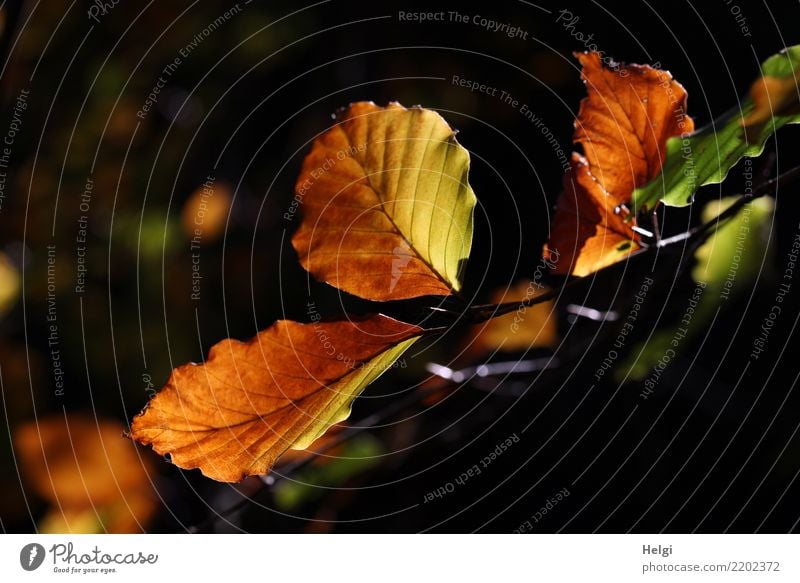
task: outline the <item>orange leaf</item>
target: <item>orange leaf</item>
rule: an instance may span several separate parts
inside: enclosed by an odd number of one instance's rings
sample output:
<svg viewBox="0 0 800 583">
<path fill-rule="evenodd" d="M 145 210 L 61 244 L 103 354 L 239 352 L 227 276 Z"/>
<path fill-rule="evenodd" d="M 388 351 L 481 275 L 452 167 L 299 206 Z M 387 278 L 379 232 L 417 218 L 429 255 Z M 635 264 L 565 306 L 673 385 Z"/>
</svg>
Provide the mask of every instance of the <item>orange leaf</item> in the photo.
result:
<svg viewBox="0 0 800 583">
<path fill-rule="evenodd" d="M 196 189 L 185 202 L 181 214 L 182 226 L 186 237 L 196 245 L 205 245 L 215 243 L 223 233 L 228 219 L 233 199 L 232 187 L 227 182 L 217 182 L 212 178 L 207 178 L 205 182 Z"/>
<path fill-rule="evenodd" d="M 267 473 L 281 454 L 288 449 L 305 449 L 331 426 L 348 418 L 352 401 L 372 381 L 383 373 L 424 332 L 421 328 L 378 314 L 359 320 L 307 323 L 279 321 L 246 343 L 228 339 L 212 347 L 205 365 L 188 364 L 174 370 L 168 382 L 132 424 L 132 437 L 163 455 L 171 455 L 173 463 L 183 468 L 198 468 L 208 477 L 222 481 L 237 481 L 247 476 Z"/>
<path fill-rule="evenodd" d="M 554 266 L 554 273 L 585 276 L 620 260 L 639 247 L 639 237 L 632 228 L 633 218 L 629 224 L 616 210 L 617 204 L 613 197 L 606 192 L 590 171 L 588 163 L 583 156 L 573 152 L 570 170 L 564 175 L 562 192 L 558 200 L 555 217 L 551 226 L 550 239 L 544 249 L 544 255 Z"/>
<path fill-rule="evenodd" d="M 538 347 L 552 347 L 558 340 L 557 317 L 553 309 L 555 303 L 551 300 L 527 307 L 521 305 L 517 311 L 490 320 L 477 327 L 477 333 L 474 342 L 476 355 L 497 350 L 507 352 L 524 351 Z M 540 287 L 534 282 L 523 280 L 510 287 L 497 289 L 490 297 L 491 302 L 497 304 L 529 300 L 549 291 L 547 287 Z"/>
<path fill-rule="evenodd" d="M 574 141 L 582 146 L 584 156 L 573 155 L 570 170 L 564 178 L 564 190 L 560 196 L 550 239 L 544 253 L 552 260 L 558 259 L 555 271 L 563 274 L 586 275 L 617 261 L 639 247 L 639 239 L 634 230 L 635 218 L 623 219 L 619 206 L 628 203 L 634 189 L 647 183 L 659 175 L 666 153 L 666 142 L 670 137 L 691 132 L 694 127 L 692 119 L 685 114 L 687 95 L 684 89 L 668 72 L 641 65 L 628 65 L 614 69 L 604 67 L 599 53 L 575 54 L 583 67 L 582 76 L 589 95 L 582 101 L 575 127 Z"/>
<path fill-rule="evenodd" d="M 666 152 L 666 142 L 670 137 L 690 132 L 694 129 L 693 120 L 686 115 L 687 92 L 668 72 L 641 65 L 627 65 L 614 70 L 604 67 L 599 53 L 584 53 L 576 55 L 583 67 L 582 76 L 589 95 L 582 101 L 576 125 L 574 141 L 581 144 L 592 173 L 605 190 L 620 204 L 628 202 L 633 190 L 659 175 Z"/>
<path fill-rule="evenodd" d="M 796 70 L 794 74 L 784 77 L 763 76 L 755 81 L 751 86 L 750 93 L 754 105 L 753 110 L 740 122 L 748 135 L 752 137 L 751 141 L 755 141 L 766 123 L 778 116 L 796 115 L 800 113 L 800 90 L 797 79 L 800 75 L 800 70 Z"/>
<path fill-rule="evenodd" d="M 302 222 L 292 241 L 304 268 L 317 278 L 345 291 L 367 299 L 381 301 L 412 298 L 427 295 L 448 295 L 460 289 L 460 274 L 470 250 L 472 235 L 472 215 L 476 199 L 467 181 L 469 154 L 455 141 L 455 133 L 438 113 L 417 107 L 407 109 L 394 102 L 383 108 L 368 101 L 352 104 L 343 114 L 339 122 L 317 139 L 305 160 L 297 182 L 295 201 L 303 207 Z"/>
<path fill-rule="evenodd" d="M 139 532 L 155 510 L 156 499 L 148 475 L 147 463 L 138 456 L 134 446 L 123 435 L 123 427 L 116 422 L 72 414 L 67 419 L 62 415 L 43 418 L 26 424 L 17 429 L 14 435 L 14 444 L 19 454 L 24 478 L 39 495 L 51 504 L 51 509 L 39 527 L 50 532 L 105 532 L 118 533 Z"/>
</svg>

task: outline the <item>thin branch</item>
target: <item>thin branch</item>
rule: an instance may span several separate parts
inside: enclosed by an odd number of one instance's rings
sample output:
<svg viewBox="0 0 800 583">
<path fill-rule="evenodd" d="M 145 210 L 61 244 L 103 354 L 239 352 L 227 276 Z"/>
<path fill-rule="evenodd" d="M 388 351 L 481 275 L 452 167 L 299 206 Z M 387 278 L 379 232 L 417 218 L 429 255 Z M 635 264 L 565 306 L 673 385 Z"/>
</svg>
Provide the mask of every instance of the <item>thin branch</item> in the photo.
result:
<svg viewBox="0 0 800 583">
<path fill-rule="evenodd" d="M 488 320 L 502 316 L 515 311 L 548 301 L 558 296 L 561 292 L 583 280 L 583 278 L 576 278 L 569 281 L 563 286 L 557 289 L 552 289 L 548 292 L 518 301 L 499 304 L 493 304 L 474 306 L 469 309 L 471 314 L 467 321 L 473 324 L 478 324 Z"/>
<path fill-rule="evenodd" d="M 317 455 L 326 452 L 359 434 L 380 424 L 406 408 L 423 400 L 434 392 L 434 389 L 417 389 L 404 399 L 395 401 L 381 410 L 366 417 L 356 424 L 347 427 L 323 445 L 311 452 L 305 457 L 293 463 L 286 464 L 273 473 L 260 476 L 262 484 L 256 491 L 229 507 L 214 514 L 195 526 L 189 527 L 188 532 L 197 533 L 203 532 L 218 521 L 234 514 L 247 506 L 252 502 L 254 497 L 271 488 L 292 474 L 302 469 L 315 460 Z"/>
<path fill-rule="evenodd" d="M 612 264 L 594 272 L 590 276 L 572 279 L 560 288 L 516 302 L 497 304 L 488 304 L 473 306 L 469 308 L 471 315 L 467 320 L 471 323 L 476 324 L 551 300 L 559 295 L 566 289 L 578 283 L 614 267 L 619 263 L 626 261 L 633 257 L 645 254 L 674 245 L 687 240 L 697 240 L 700 244 L 719 223 L 736 215 L 746 204 L 772 191 L 778 184 L 797 179 L 800 175 L 800 166 L 797 166 L 757 186 L 752 192 L 743 194 L 729 207 L 710 220 L 678 235 L 664 239 L 660 239 L 656 244 L 640 249 L 619 262 Z"/>
<path fill-rule="evenodd" d="M 485 379 L 498 376 L 507 377 L 514 375 L 523 375 L 559 367 L 560 361 L 553 356 L 532 359 L 494 362 L 459 369 L 455 369 L 435 363 L 426 364 L 426 370 L 437 377 L 455 384 L 473 381 L 477 379 Z M 476 384 L 477 389 L 484 390 L 482 386 Z"/>
<path fill-rule="evenodd" d="M 189 532 L 201 532 L 219 520 L 235 513 L 250 504 L 255 496 L 313 462 L 316 454 L 320 454 L 381 423 L 397 413 L 429 396 L 434 391 L 422 389 L 414 392 L 404 399 L 397 401 L 364 419 L 356 425 L 347 428 L 305 458 L 283 467 L 279 476 L 269 475 L 261 476 L 262 484 L 260 489 L 228 508 L 209 517 L 198 525 L 189 528 Z M 645 254 L 689 240 L 704 240 L 719 223 L 736 215 L 746 204 L 771 191 L 780 183 L 800 177 L 799 165 L 761 184 L 749 193 L 744 194 L 730 206 L 712 219 L 678 235 L 665 239 L 659 238 L 656 243 L 631 254 L 624 262 L 635 256 Z M 459 319 L 464 317 L 467 323 L 476 324 L 554 299 L 567 289 L 589 279 L 588 276 L 571 279 L 558 289 L 553 289 L 543 294 L 515 302 L 496 304 L 473 305 L 462 313 L 440 308 L 431 308 L 440 312 L 453 314 Z M 429 372 L 456 383 L 474 376 L 482 377 L 517 372 L 528 372 L 550 367 L 537 360 L 527 362 L 507 363 L 485 364 L 456 371 L 440 366 L 434 370 L 429 367 Z M 451 326 L 440 326 L 425 330 L 425 334 L 437 334 L 449 330 Z M 592 276 L 614 267 L 616 263 L 594 272 Z"/>
<path fill-rule="evenodd" d="M 713 228 L 721 221 L 733 217 L 748 203 L 770 192 L 781 182 L 790 181 L 800 177 L 800 166 L 797 166 L 763 183 L 754 189 L 752 192 L 741 195 L 740 198 L 714 218 L 690 230 L 690 237 L 693 238 L 709 231 Z"/>
<path fill-rule="evenodd" d="M 435 389 L 417 389 L 405 398 L 396 401 L 381 410 L 366 417 L 356 424 L 348 426 L 326 443 L 303 458 L 280 469 L 280 475 L 276 476 L 269 475 L 261 477 L 265 484 L 271 486 L 286 478 L 291 474 L 305 467 L 314 461 L 316 455 L 321 454 L 341 444 L 351 438 L 382 423 L 408 407 L 422 401 L 433 393 Z"/>
</svg>

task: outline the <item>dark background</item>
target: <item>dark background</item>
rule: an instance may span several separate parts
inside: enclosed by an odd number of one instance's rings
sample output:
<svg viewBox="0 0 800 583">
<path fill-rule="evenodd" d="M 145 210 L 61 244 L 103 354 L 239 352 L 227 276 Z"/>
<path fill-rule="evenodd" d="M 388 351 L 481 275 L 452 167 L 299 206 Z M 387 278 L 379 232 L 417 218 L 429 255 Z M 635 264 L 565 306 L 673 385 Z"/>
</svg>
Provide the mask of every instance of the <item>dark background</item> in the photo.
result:
<svg viewBox="0 0 800 583">
<path fill-rule="evenodd" d="M 699 127 L 739 103 L 765 58 L 799 40 L 800 7 L 788 2 L 738 2 L 752 37 L 743 36 L 726 1 L 538 3 L 542 8 L 507 0 L 468 7 L 460 3 L 331 1 L 304 10 L 301 4 L 254 1 L 201 42 L 169 79 L 158 105 L 143 121 L 135 116 L 163 69 L 198 33 L 233 4 L 222 2 L 120 3 L 95 24 L 86 17 L 90 3 L 7 6 L 2 83 L 6 123 L 21 88 L 30 89 L 29 107 L 16 143 L 0 220 L 0 246 L 23 274 L 24 289 L 0 322 L 3 405 L 9 428 L 55 411 L 90 411 L 128 423 L 148 399 L 143 374 L 159 388 L 175 365 L 200 358 L 222 337 L 248 338 L 280 317 L 304 319 L 309 296 L 327 313 L 370 308 L 306 277 L 288 240 L 296 224 L 283 219 L 308 142 L 329 126 L 334 110 L 356 100 L 424 105 L 442 112 L 472 156 L 470 180 L 479 200 L 465 295 L 482 303 L 493 289 L 534 274 L 563 173 L 552 147 L 520 113 L 497 99 L 452 85 L 453 74 L 504 89 L 539 115 L 566 151 L 571 149 L 572 123 L 584 91 L 571 51 L 584 49 L 555 19 L 562 8 L 580 17 L 575 26 L 615 60 L 662 64 L 689 90 L 689 111 Z M 768 354 L 746 365 L 753 341 L 775 294 L 774 277 L 747 283 L 667 369 L 651 399 L 640 399 L 641 383 L 594 383 L 593 376 L 617 331 L 614 324 L 571 319 L 562 311 L 556 369 L 503 382 L 492 392 L 467 384 L 450 388 L 444 400 L 410 405 L 373 433 L 387 455 L 337 488 L 321 490 L 289 516 L 276 511 L 266 490 L 223 520 L 206 521 L 260 486 L 255 479 L 236 489 L 164 463 L 148 450 L 161 508 L 146 529 L 158 532 L 182 531 L 192 526 L 219 531 L 511 532 L 566 487 L 570 493 L 533 526 L 533 532 L 782 531 L 796 530 L 800 512 L 796 326 L 798 288 L 770 335 Z M 693 288 L 679 249 L 631 262 L 572 289 L 562 302 L 626 312 L 644 274 L 654 269 L 658 282 L 636 327 L 637 338 L 675 324 Z M 210 172 L 233 186 L 235 197 L 224 238 L 203 248 L 202 300 L 191 302 L 191 261 L 179 210 Z M 448 362 L 459 350 L 458 330 L 423 351 L 413 350 L 408 368 L 390 371 L 357 401 L 351 420 L 357 421 L 426 383 L 425 362 Z M 10 434 L 0 438 L 3 531 L 32 531 L 45 506 L 16 472 Z M 63 397 L 54 396 L 47 352 L 46 244 L 60 248 L 58 306 L 67 387 Z M 517 25 L 529 33 L 527 41 L 467 24 L 398 22 L 398 10 L 455 10 Z M 81 193 L 94 158 L 87 291 L 80 297 L 74 293 L 74 240 Z M 782 274 L 789 244 L 799 229 L 797 187 L 787 186 L 777 194 L 773 269 Z M 759 177 L 799 164 L 798 129 L 789 127 L 767 145 L 768 156 L 753 163 Z M 475 479 L 426 504 L 425 495 L 458 477 L 514 432 L 521 439 Z M 669 210 L 664 233 L 680 232 L 698 221 L 699 206 Z M 700 201 L 738 192 L 742 174 L 736 169 L 724 185 L 701 190 Z"/>
</svg>

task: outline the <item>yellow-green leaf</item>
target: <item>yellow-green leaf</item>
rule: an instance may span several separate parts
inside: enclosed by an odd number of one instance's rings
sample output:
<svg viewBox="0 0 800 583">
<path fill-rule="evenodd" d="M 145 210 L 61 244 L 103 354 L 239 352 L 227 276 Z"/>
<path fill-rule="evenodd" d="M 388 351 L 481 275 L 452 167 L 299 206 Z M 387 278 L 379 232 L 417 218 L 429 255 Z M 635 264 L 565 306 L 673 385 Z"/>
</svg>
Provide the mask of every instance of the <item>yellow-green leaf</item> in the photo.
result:
<svg viewBox="0 0 800 583">
<path fill-rule="evenodd" d="M 292 241 L 303 267 L 318 279 L 363 298 L 380 301 L 412 298 L 427 295 L 448 295 L 461 288 L 461 274 L 471 248 L 475 196 L 468 183 L 469 153 L 455 140 L 455 133 L 438 113 L 417 107 L 408 109 L 395 102 L 384 108 L 370 102 L 358 102 L 342 113 L 336 125 L 319 137 L 306 158 L 296 185 L 295 204 L 301 207 L 302 222 Z"/>
<path fill-rule="evenodd" d="M 769 241 L 774 202 L 771 198 L 761 197 L 744 206 L 735 216 L 720 224 L 715 232 L 694 254 L 697 261 L 691 275 L 697 284 L 698 299 L 695 304 L 689 303 L 687 309 L 691 308 L 691 325 L 680 324 L 675 328 L 662 329 L 654 333 L 646 343 L 638 345 L 630 354 L 627 362 L 618 369 L 616 376 L 618 381 L 627 376 L 628 380 L 643 380 L 672 348 L 676 354 L 682 349 L 698 334 L 707 332 L 707 328 L 717 309 L 738 293 L 749 292 L 770 250 Z M 729 197 L 707 203 L 702 212 L 702 221 L 710 221 L 736 201 L 739 197 Z"/>
</svg>

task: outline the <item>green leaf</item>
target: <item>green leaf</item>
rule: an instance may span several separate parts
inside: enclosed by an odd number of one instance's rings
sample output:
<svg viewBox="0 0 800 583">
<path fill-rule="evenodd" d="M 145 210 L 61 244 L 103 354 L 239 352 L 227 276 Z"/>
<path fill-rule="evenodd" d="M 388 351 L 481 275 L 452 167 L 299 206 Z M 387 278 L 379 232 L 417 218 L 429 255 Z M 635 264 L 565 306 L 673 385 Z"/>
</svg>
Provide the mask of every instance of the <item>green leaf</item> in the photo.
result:
<svg viewBox="0 0 800 583">
<path fill-rule="evenodd" d="M 758 277 L 763 264 L 770 265 L 766 259 L 770 253 L 770 233 L 774 204 L 773 198 L 762 197 L 744 206 L 735 216 L 720 224 L 716 231 L 694 254 L 697 261 L 691 276 L 700 289 L 697 302 L 687 304 L 688 324 L 681 322 L 674 326 L 654 333 L 646 343 L 641 343 L 632 350 L 627 359 L 616 371 L 616 380 L 644 380 L 667 354 L 672 361 L 677 353 L 687 347 L 691 339 L 699 333 L 706 331 L 718 308 L 738 293 L 751 290 L 753 281 Z M 704 208 L 702 215 L 703 221 L 710 221 L 736 201 L 739 197 L 729 197 L 709 202 Z"/>
<path fill-rule="evenodd" d="M 800 122 L 800 114 L 774 116 L 771 123 L 764 124 L 753 136 L 747 136 L 742 126 L 742 120 L 754 110 L 754 103 L 751 96 L 742 102 L 741 108 L 734 108 L 713 122 L 685 137 L 673 137 L 667 143 L 667 153 L 660 175 L 644 186 L 633 190 L 632 204 L 635 211 L 653 209 L 660 199 L 666 205 L 679 207 L 691 204 L 695 193 L 700 187 L 722 182 L 732 167 L 745 157 L 756 157 L 762 153 L 767 139 L 777 130 L 785 125 Z M 800 45 L 795 45 L 761 63 L 762 76 L 785 78 L 792 76 L 800 64 Z"/>
<path fill-rule="evenodd" d="M 320 463 L 313 463 L 289 479 L 278 482 L 272 491 L 276 507 L 285 512 L 294 511 L 304 504 L 319 499 L 332 488 L 341 487 L 352 478 L 374 467 L 379 463 L 384 450 L 381 444 L 374 436 L 367 434 L 360 434 L 344 442 L 339 450 L 332 459 L 320 458 Z"/>
<path fill-rule="evenodd" d="M 733 217 L 719 227 L 716 232 L 694 253 L 697 263 L 692 272 L 693 279 L 697 282 L 704 282 L 710 294 L 726 300 L 734 292 L 742 289 L 742 281 L 746 289 L 750 289 L 749 283 L 757 277 L 769 248 L 770 230 L 774 207 L 773 198 L 761 197 L 746 205 Z M 703 208 L 702 221 L 709 221 L 732 205 L 739 197 L 728 197 L 710 202 Z"/>
</svg>

